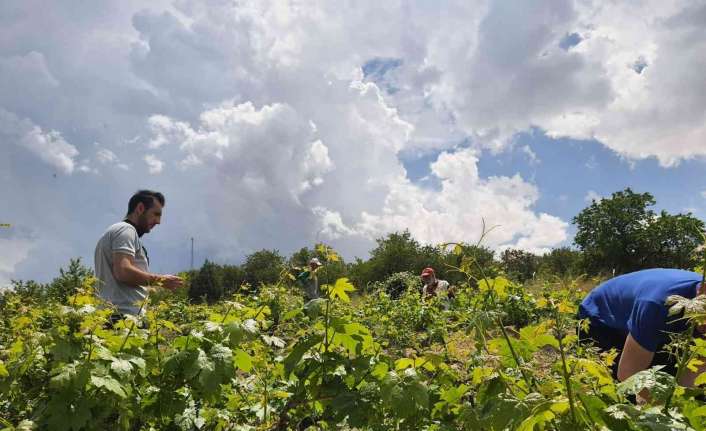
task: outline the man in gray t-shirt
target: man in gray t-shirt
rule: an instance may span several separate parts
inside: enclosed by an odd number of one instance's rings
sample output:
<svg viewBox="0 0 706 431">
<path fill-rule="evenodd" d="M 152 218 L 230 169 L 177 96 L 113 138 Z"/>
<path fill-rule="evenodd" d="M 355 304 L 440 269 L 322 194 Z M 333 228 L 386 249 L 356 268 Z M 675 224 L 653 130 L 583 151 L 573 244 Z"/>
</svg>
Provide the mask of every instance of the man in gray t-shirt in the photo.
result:
<svg viewBox="0 0 706 431">
<path fill-rule="evenodd" d="M 141 305 L 147 296 L 148 292 L 145 286 L 161 283 L 164 288 L 173 289 L 182 285 L 182 279 L 173 275 L 157 275 L 149 272 L 149 260 L 146 250 L 141 242 L 142 235 L 149 232 L 154 226 L 160 223 L 164 199 L 162 193 L 146 190 L 140 190 L 131 197 L 128 206 L 128 213 L 125 220 L 110 226 L 98 241 L 95 251 L 95 273 L 99 280 L 96 290 L 99 297 L 117 307 L 118 313 L 135 315 L 141 312 Z"/>
</svg>

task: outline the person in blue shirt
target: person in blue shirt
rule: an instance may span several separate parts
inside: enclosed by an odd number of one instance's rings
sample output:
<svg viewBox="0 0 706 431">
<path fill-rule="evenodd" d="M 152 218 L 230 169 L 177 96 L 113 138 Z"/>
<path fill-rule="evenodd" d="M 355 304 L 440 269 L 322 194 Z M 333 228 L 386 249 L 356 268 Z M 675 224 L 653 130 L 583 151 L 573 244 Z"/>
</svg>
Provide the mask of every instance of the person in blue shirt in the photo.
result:
<svg viewBox="0 0 706 431">
<path fill-rule="evenodd" d="M 671 295 L 678 295 L 689 298 L 706 293 L 706 289 L 702 282 L 702 275 L 694 272 L 675 269 L 648 269 L 622 275 L 609 280 L 598 286 L 586 296 L 580 305 L 578 315 L 580 319 L 588 318 L 590 322 L 588 332 L 581 332 L 581 340 L 592 340 L 598 348 L 605 351 L 615 347 L 620 352 L 613 369 L 613 376 L 622 381 L 636 373 L 656 365 L 665 365 L 664 371 L 675 374 L 676 359 L 662 348 L 669 342 L 669 333 L 682 332 L 688 329 L 686 321 L 678 317 L 668 317 L 668 308 L 665 304 L 665 299 Z M 688 372 L 683 375 L 680 384 L 692 387 L 694 379 L 702 370 L 697 373 Z M 705 332 L 706 328 L 699 327 L 695 336 Z"/>
</svg>

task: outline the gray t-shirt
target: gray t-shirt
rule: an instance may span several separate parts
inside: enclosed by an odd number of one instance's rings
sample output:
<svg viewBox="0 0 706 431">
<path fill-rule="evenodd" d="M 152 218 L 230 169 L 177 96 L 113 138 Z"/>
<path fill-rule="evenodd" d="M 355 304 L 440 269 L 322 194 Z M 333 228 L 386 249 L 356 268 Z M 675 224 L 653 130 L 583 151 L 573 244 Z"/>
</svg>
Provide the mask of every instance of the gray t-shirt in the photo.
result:
<svg viewBox="0 0 706 431">
<path fill-rule="evenodd" d="M 98 241 L 95 251 L 95 273 L 99 280 L 96 291 L 100 298 L 115 305 L 120 313 L 135 315 L 139 312 L 141 303 L 148 295 L 147 289 L 142 286 L 132 286 L 119 282 L 115 279 L 112 271 L 113 265 L 113 253 L 118 252 L 133 256 L 135 266 L 141 270 L 149 272 L 147 255 L 135 228 L 127 222 L 120 222 L 110 226 Z"/>
</svg>

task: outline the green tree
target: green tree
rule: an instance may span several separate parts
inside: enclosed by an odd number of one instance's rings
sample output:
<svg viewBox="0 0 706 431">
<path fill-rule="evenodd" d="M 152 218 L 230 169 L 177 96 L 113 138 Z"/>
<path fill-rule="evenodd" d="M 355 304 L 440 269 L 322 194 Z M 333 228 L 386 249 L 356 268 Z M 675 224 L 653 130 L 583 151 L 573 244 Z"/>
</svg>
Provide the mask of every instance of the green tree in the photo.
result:
<svg viewBox="0 0 706 431">
<path fill-rule="evenodd" d="M 539 272 L 543 275 L 556 275 L 562 277 L 575 277 L 581 274 L 582 270 L 582 253 L 569 247 L 560 247 L 551 250 L 550 252 L 540 257 L 539 262 Z"/>
<path fill-rule="evenodd" d="M 52 299 L 65 303 L 68 297 L 74 294 L 82 285 L 87 278 L 93 276 L 93 271 L 89 268 L 83 265 L 80 258 L 70 260 L 67 270 L 61 268 L 59 277 L 55 278 L 47 287 L 47 296 Z"/>
<path fill-rule="evenodd" d="M 190 281 L 189 292 L 188 294 L 189 298 L 198 302 L 204 299 L 210 304 L 222 298 L 224 292 L 221 275 L 220 267 L 214 263 L 206 260 L 203 265 Z"/>
<path fill-rule="evenodd" d="M 236 292 L 245 281 L 246 279 L 246 275 L 245 271 L 241 266 L 235 265 L 226 265 L 221 266 L 220 270 L 222 283 L 224 291 L 224 294 L 228 295 Z"/>
<path fill-rule="evenodd" d="M 572 219 L 577 228 L 575 243 L 584 254 L 586 269 L 589 273 L 608 272 L 615 269 L 616 273 L 624 273 L 655 266 L 689 268 L 696 262 L 689 258 L 700 243 L 705 224 L 688 213 L 684 214 L 670 215 L 663 211 L 658 217 L 649 207 L 655 204 L 654 197 L 649 193 L 635 193 L 629 188 L 616 192 L 609 198 L 593 202 Z"/>
<path fill-rule="evenodd" d="M 284 267 L 284 258 L 280 255 L 278 250 L 268 250 L 264 249 L 255 252 L 247 256 L 244 264 L 242 268 L 245 274 L 245 281 L 250 284 L 253 288 L 257 288 L 262 284 L 274 284 L 279 280 L 281 272 Z"/>
<path fill-rule="evenodd" d="M 494 251 L 489 247 L 477 244 L 473 244 L 461 243 L 454 247 L 454 251 L 445 256 L 445 261 L 456 268 L 461 268 L 466 274 L 454 271 L 448 271 L 446 280 L 453 284 L 464 281 L 466 281 L 466 275 L 471 277 L 471 285 L 475 286 L 477 281 L 485 277 L 490 279 L 496 277 L 499 273 L 499 266 L 497 261 L 495 260 Z"/>
<path fill-rule="evenodd" d="M 439 248 L 427 245 L 423 246 L 413 238 L 409 230 L 391 233 L 385 237 L 376 239 L 377 245 L 370 253 L 370 257 L 366 262 L 358 257 L 350 270 L 351 277 L 355 284 L 366 290 L 370 283 L 384 280 L 394 273 L 407 272 L 418 275 L 424 267 L 433 267 L 439 278 L 444 278 L 447 271 L 445 254 Z"/>
<path fill-rule="evenodd" d="M 540 257 L 532 253 L 523 250 L 515 249 L 506 249 L 501 254 L 500 259 L 502 268 L 509 277 L 514 280 L 522 283 L 533 278 L 539 267 Z"/>
</svg>

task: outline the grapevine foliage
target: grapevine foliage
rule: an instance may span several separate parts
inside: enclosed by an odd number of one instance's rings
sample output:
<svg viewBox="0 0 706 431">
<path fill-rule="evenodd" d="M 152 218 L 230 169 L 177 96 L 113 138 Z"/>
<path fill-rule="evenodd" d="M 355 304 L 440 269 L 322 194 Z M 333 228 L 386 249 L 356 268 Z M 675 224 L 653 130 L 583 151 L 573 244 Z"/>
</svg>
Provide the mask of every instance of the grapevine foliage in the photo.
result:
<svg viewBox="0 0 706 431">
<path fill-rule="evenodd" d="M 346 278 L 321 287 L 325 297 L 304 303 L 298 289 L 284 280 L 261 288 L 257 295 L 237 294 L 228 301 L 194 305 L 174 296 L 145 306 L 144 319 L 128 318 L 110 326 L 111 311 L 93 295 L 94 280 L 87 275 L 70 289 L 72 296 L 35 301 L 14 293 L 6 293 L 0 303 L 0 427 L 9 430 L 49 429 L 54 430 L 298 430 L 311 429 L 406 430 L 705 430 L 706 407 L 698 400 L 702 390 L 680 388 L 673 377 L 653 368 L 617 385 L 609 373 L 611 355 L 600 355 L 577 341 L 575 313 L 579 298 L 575 286 L 547 286 L 533 295 L 501 276 L 462 284 L 450 303 L 434 299 L 424 302 L 416 288 L 394 293 L 395 300 L 384 287 L 361 296 Z M 684 343 L 679 340 L 684 366 L 698 366 L 698 356 L 706 352 L 706 342 Z M 703 301 L 675 298 L 673 304 L 695 316 L 703 316 Z M 646 405 L 636 405 L 629 400 L 645 387 L 655 395 Z M 697 378 L 697 384 L 706 383 L 706 378 Z"/>
</svg>

